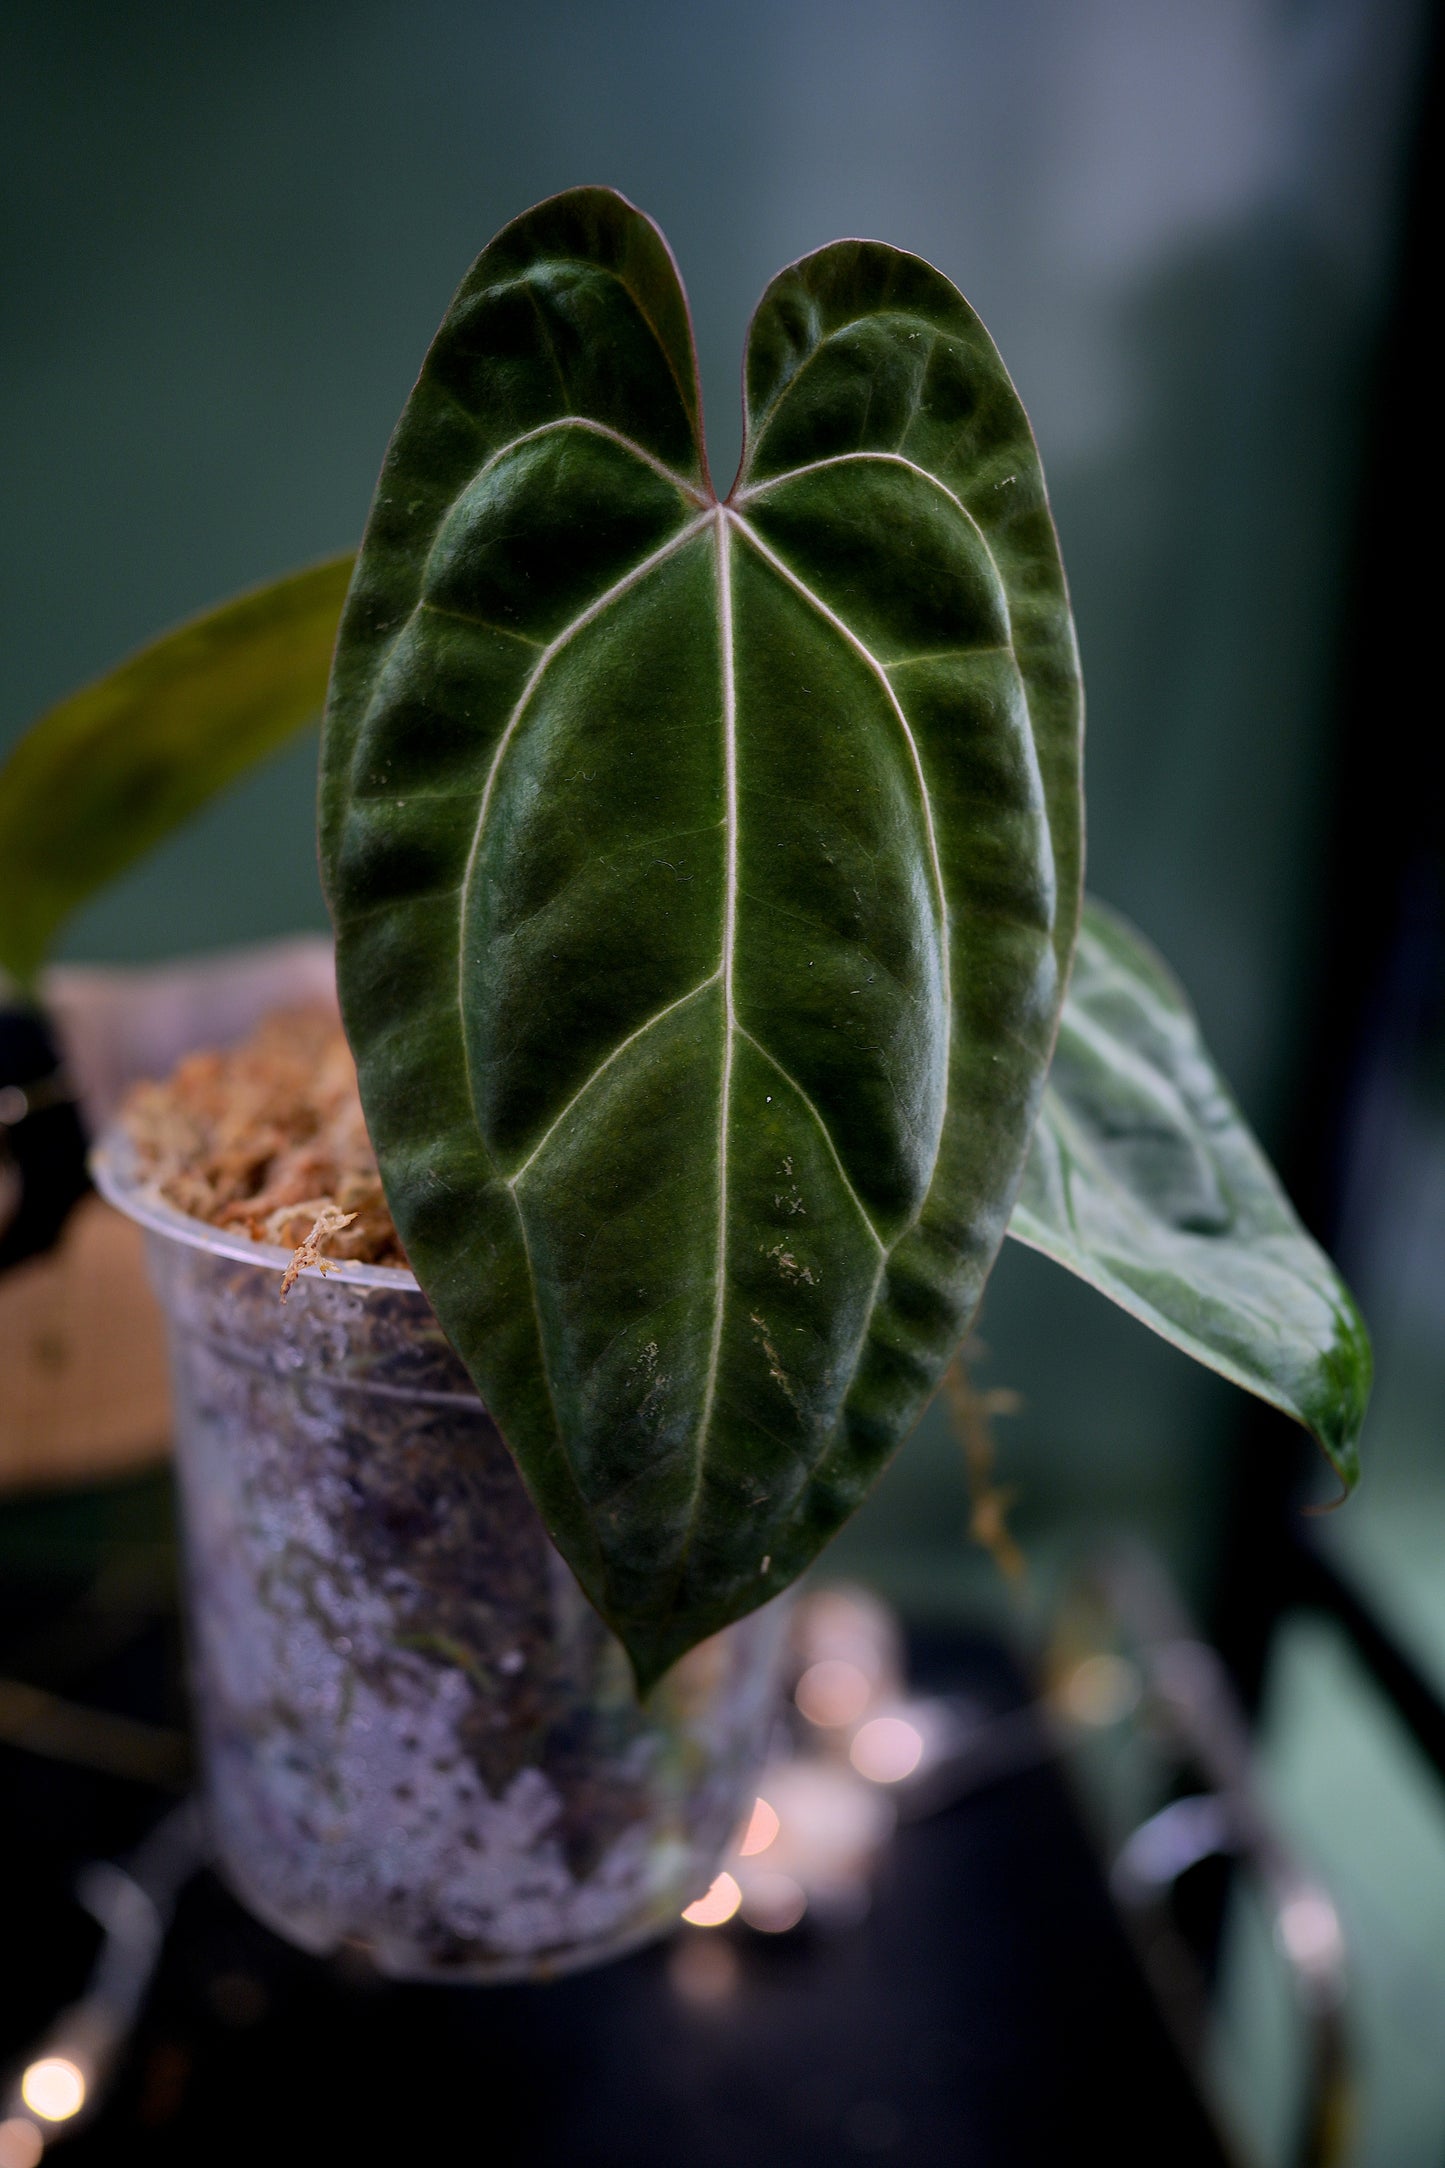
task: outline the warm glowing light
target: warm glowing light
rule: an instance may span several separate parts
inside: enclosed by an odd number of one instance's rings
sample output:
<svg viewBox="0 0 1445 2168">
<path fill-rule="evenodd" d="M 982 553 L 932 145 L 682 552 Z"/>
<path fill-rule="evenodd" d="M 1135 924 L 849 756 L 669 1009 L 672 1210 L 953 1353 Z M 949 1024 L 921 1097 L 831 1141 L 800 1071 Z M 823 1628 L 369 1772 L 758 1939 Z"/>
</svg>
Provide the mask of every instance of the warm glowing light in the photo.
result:
<svg viewBox="0 0 1445 2168">
<path fill-rule="evenodd" d="M 801 1922 L 807 1907 L 807 1898 L 803 1888 L 793 1877 L 778 1872 L 762 1872 L 749 1877 L 741 1908 L 741 1915 L 748 1925 L 767 1933 L 785 1933 Z"/>
<path fill-rule="evenodd" d="M 736 1951 L 727 1938 L 708 1936 L 677 1937 L 668 1956 L 667 1975 L 672 1991 L 680 2000 L 697 2010 L 725 2004 L 737 1990 L 741 1977 L 741 1967 Z"/>
<path fill-rule="evenodd" d="M 924 1740 L 917 1728 L 902 1718 L 885 1716 L 873 1719 L 861 1727 L 851 1744 L 850 1755 L 853 1765 L 861 1775 L 876 1783 L 894 1783 L 906 1778 L 917 1768 L 924 1750 Z"/>
<path fill-rule="evenodd" d="M 729 1873 L 720 1873 L 704 1895 L 685 1908 L 681 1915 L 684 1921 L 698 1927 L 717 1927 L 727 1922 L 739 1909 L 742 1894 L 738 1883 Z"/>
<path fill-rule="evenodd" d="M 74 2062 L 62 2057 L 46 2057 L 30 2065 L 24 2072 L 21 2082 L 21 2095 L 25 2104 L 33 2113 L 50 2122 L 61 2122 L 69 2119 L 79 2112 L 85 2101 L 86 2085 L 84 2074 Z"/>
<path fill-rule="evenodd" d="M 819 1757 L 775 1766 L 767 1776 L 768 1793 L 779 1818 L 779 1833 L 762 1862 L 770 1870 L 793 1875 L 812 1895 L 824 1886 L 851 1882 L 867 1873 L 869 1862 L 890 1833 L 895 1819 L 894 1806 L 871 1786 L 858 1782 L 855 1771 Z"/>
<path fill-rule="evenodd" d="M 758 1797 L 738 1846 L 739 1855 L 744 1858 L 754 1857 L 768 1849 L 778 1834 L 780 1824 L 778 1815 L 768 1801 Z"/>
<path fill-rule="evenodd" d="M 840 1659 L 826 1658 L 811 1665 L 803 1672 L 795 1690 L 796 1705 L 807 1720 L 820 1727 L 837 1728 L 853 1723 L 865 1712 L 872 1694 L 872 1684 L 867 1674 L 858 1666 Z"/>
<path fill-rule="evenodd" d="M 0 2122 L 0 2168 L 36 2168 L 44 2152 L 44 2141 L 36 2125 L 27 2118 L 13 2117 Z"/>
<path fill-rule="evenodd" d="M 1303 1890 L 1288 1899 L 1281 1909 L 1276 1922 L 1276 1936 L 1285 1955 L 1306 1973 L 1327 1974 L 1335 1970 L 1344 1958 L 1344 1945 L 1339 1919 L 1331 1900 L 1323 1891 Z"/>
<path fill-rule="evenodd" d="M 1099 1653 L 1081 1660 L 1062 1681 L 1056 1698 L 1065 1714 L 1078 1722 L 1103 1729 L 1120 1721 L 1134 1710 L 1141 1696 L 1141 1683 L 1137 1667 L 1126 1659 L 1110 1653 Z"/>
<path fill-rule="evenodd" d="M 888 1608 L 864 1589 L 835 1587 L 812 1592 L 800 1600 L 796 1614 L 796 1638 L 801 1668 L 826 1658 L 847 1660 L 861 1668 L 876 1685 L 896 1684 L 901 1656 L 897 1624 Z"/>
</svg>

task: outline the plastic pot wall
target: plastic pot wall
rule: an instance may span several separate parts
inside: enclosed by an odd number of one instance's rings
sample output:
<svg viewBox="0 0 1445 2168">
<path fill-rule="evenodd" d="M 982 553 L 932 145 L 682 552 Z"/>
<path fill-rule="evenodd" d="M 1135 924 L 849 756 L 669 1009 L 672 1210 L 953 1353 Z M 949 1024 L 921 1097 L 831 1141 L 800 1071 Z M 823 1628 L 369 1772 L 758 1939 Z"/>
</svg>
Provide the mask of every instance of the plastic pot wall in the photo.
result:
<svg viewBox="0 0 1445 2168">
<path fill-rule="evenodd" d="M 393 1976 L 480 1980 L 543 1976 L 601 1961 L 667 1928 L 707 1883 L 743 1810 L 773 1722 L 783 1614 L 774 1604 L 693 1651 L 640 1707 L 625 1657 L 551 1544 L 502 1440 L 409 1273 L 376 1266 L 302 1275 L 283 1308 L 277 1297 L 283 1256 L 174 1213 L 136 1182 L 121 1144 L 96 1156 L 99 1186 L 146 1228 L 150 1270 L 169 1324 L 194 1702 L 207 1797 L 221 1869 L 248 1907 L 290 1940 L 318 1953 L 360 1943 Z"/>
</svg>

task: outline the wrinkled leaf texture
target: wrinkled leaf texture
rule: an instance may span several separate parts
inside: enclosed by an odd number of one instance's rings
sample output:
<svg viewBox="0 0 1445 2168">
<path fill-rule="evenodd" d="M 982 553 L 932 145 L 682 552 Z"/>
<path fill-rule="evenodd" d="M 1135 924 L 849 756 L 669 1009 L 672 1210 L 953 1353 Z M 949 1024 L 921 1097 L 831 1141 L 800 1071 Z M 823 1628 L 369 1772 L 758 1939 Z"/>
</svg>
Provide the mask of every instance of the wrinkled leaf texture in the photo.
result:
<svg viewBox="0 0 1445 2168">
<path fill-rule="evenodd" d="M 323 708 L 337 621 L 353 563 L 349 554 L 301 570 L 232 599 L 174 629 L 50 709 L 28 729 L 0 768 L 0 964 L 23 986 L 30 985 L 61 927 L 74 910 L 261 759 L 280 748 Z"/>
<path fill-rule="evenodd" d="M 1286 1411 L 1315 1434 L 1348 1489 L 1358 1478 L 1358 1445 L 1372 1374 L 1368 1335 L 1338 1272 L 1301 1226 L 1213 1064 L 1183 992 L 1149 945 L 1107 906 L 1086 898 L 1079 950 L 1010 1234 L 1055 1259 L 1191 1356 Z M 342 593 L 353 564 L 351 556 L 295 573 L 179 628 L 42 717 L 0 773 L 0 828 L 21 877 L 0 886 L 0 961 L 37 961 L 66 910 L 183 819 L 240 768 L 319 715 Z M 261 728 L 236 727 L 239 691 L 254 714 L 258 685 L 266 687 Z M 144 788 L 119 785 L 142 762 Z"/>
<path fill-rule="evenodd" d="M 746 446 L 738 484 L 720 504 L 706 468 L 690 322 L 677 270 L 656 227 L 610 190 L 557 196 L 503 230 L 462 283 L 389 446 L 341 629 L 323 738 L 322 863 L 337 932 L 341 1001 L 387 1193 L 418 1277 L 504 1431 L 555 1540 L 648 1684 L 693 1643 L 786 1586 L 853 1510 L 929 1396 L 976 1303 L 1012 1209 L 1055 1033 L 1080 899 L 1080 690 L 1072 623 L 1037 455 L 1023 410 L 988 336 L 954 286 L 920 259 L 872 242 L 840 241 L 784 271 L 764 293 L 746 344 Z"/>
<path fill-rule="evenodd" d="M 1149 946 L 1106 906 L 1086 900 L 1081 942 L 1024 1181 L 1008 1232 L 1063 1264 L 1189 1354 L 1309 1426 L 1350 1488 L 1372 1371 L 1368 1336 L 1339 1274 L 1301 1227 L 1213 1065 L 1183 993 Z M 290 575 L 180 627 L 40 718 L 0 772 L 0 828 L 16 878 L 0 887 L 0 959 L 16 970 L 38 961 L 67 912 L 242 770 L 319 714 L 341 598 L 354 561 L 350 556 Z"/>
<path fill-rule="evenodd" d="M 1186 996 L 1157 955 L 1125 919 L 1090 899 L 1085 910 L 1055 1055 L 1010 1232 L 1083 1278 L 1187 1353 L 1290 1415 L 1313 1432 L 1348 1490 L 1359 1477 L 1357 1445 L 1373 1374 L 1369 1339 L 1353 1299 L 1330 1261 L 1305 1231 L 1209 1056 Z"/>
</svg>

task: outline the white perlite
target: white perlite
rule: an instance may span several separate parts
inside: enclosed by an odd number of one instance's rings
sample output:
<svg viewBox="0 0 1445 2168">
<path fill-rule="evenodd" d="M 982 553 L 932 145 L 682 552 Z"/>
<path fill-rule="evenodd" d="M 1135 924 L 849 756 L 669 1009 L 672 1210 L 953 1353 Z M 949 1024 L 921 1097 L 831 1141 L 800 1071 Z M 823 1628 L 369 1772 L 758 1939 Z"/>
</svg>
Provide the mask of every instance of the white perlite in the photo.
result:
<svg viewBox="0 0 1445 2168">
<path fill-rule="evenodd" d="M 772 1723 L 781 1619 L 775 1605 L 692 1652 L 641 1709 L 624 1656 L 548 1540 L 504 1445 L 408 1275 L 366 1289 L 304 1274 L 281 1311 L 273 1273 L 151 1231 L 152 1269 L 171 1320 L 196 1706 L 215 1835 L 224 1871 L 253 1910 L 291 1939 L 317 1952 L 360 1943 L 392 1975 L 477 1980 L 545 1976 L 603 1959 L 667 1928 L 706 1883 L 742 1811 Z"/>
</svg>

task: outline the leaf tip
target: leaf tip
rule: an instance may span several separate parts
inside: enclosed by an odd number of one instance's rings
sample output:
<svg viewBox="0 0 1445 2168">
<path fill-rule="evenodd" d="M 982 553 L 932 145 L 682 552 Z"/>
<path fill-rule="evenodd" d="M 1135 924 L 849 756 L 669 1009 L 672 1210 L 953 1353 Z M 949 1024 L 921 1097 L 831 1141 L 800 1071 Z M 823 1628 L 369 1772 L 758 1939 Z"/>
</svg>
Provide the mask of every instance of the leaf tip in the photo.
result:
<svg viewBox="0 0 1445 2168">
<path fill-rule="evenodd" d="M 629 1662 L 638 1698 L 644 1704 L 693 1643 L 693 1637 L 680 1639 L 675 1632 L 655 1634 L 630 1628 L 625 1634 L 614 1622 L 614 1631 L 618 1633 Z"/>
<path fill-rule="evenodd" d="M 1341 1488 L 1336 1498 L 1304 1508 L 1311 1517 L 1332 1514 L 1349 1499 L 1358 1486 L 1362 1472 L 1358 1446 L 1359 1437 L 1363 1424 L 1368 1386 L 1355 1397 L 1347 1418 L 1328 1429 L 1316 1426 L 1312 1432 Z"/>
</svg>

